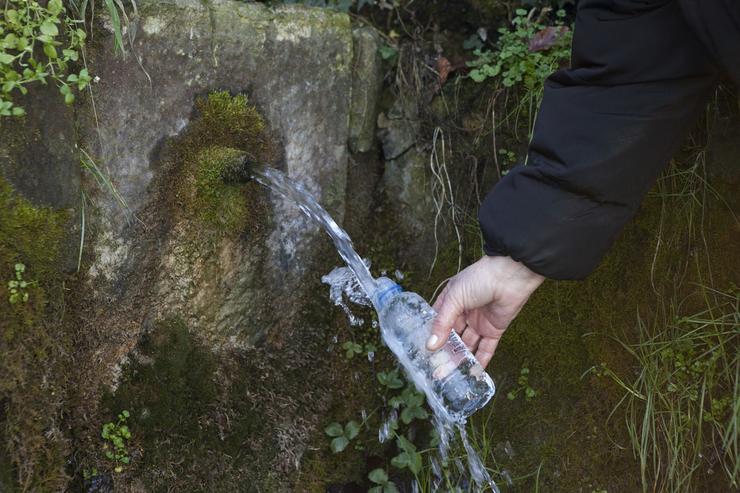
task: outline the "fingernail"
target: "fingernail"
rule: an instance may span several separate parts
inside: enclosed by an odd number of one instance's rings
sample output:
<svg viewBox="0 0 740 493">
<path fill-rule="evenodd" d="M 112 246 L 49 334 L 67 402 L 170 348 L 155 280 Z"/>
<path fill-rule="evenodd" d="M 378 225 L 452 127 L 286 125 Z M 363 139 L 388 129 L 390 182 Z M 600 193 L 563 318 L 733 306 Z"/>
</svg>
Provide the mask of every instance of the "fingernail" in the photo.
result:
<svg viewBox="0 0 740 493">
<path fill-rule="evenodd" d="M 427 342 L 427 348 L 430 349 L 434 347 L 438 340 L 438 336 L 435 334 L 430 337 Z"/>
</svg>

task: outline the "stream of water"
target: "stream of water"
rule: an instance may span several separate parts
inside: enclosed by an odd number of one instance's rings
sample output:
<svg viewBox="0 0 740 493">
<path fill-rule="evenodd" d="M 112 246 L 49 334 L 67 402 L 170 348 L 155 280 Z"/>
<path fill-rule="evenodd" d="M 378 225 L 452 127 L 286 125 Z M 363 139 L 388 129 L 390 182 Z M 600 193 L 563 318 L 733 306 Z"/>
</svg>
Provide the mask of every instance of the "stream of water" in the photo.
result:
<svg viewBox="0 0 740 493">
<path fill-rule="evenodd" d="M 364 261 L 356 252 L 348 235 L 301 185 L 292 181 L 280 171 L 272 168 L 261 168 L 252 171 L 254 179 L 259 183 L 293 201 L 300 210 L 324 229 L 330 237 L 347 267 L 338 267 L 321 279 L 330 286 L 330 296 L 333 302 L 342 308 L 352 325 L 361 325 L 364 321 L 353 315 L 345 299 L 360 305 L 373 306 L 371 301 L 379 285 L 369 271 L 369 262 Z M 408 361 L 401 357 L 400 361 L 410 381 L 414 382 L 418 389 L 425 392 L 428 403 L 434 414 L 433 423 L 439 437 L 438 458 L 432 458 L 432 468 L 435 476 L 431 491 L 449 491 L 467 484 L 470 491 L 481 492 L 488 489 L 497 493 L 499 490 L 479 457 L 471 445 L 466 432 L 464 420 L 452 417 L 448 411 L 436 400 L 426 387 L 424 375 L 420 375 Z M 458 436 L 467 457 L 468 466 L 466 471 L 459 460 L 450 461 L 457 466 L 460 477 L 453 485 L 449 485 L 449 478 L 444 477 L 441 465 L 448 462 L 451 444 Z M 379 430 L 379 440 L 382 442 L 390 438 L 390 420 L 399 418 L 391 413 Z M 398 342 L 386 337 L 385 333 L 381 330 L 384 341 L 390 348 Z M 413 487 L 418 490 L 419 485 L 415 483 Z"/>
</svg>

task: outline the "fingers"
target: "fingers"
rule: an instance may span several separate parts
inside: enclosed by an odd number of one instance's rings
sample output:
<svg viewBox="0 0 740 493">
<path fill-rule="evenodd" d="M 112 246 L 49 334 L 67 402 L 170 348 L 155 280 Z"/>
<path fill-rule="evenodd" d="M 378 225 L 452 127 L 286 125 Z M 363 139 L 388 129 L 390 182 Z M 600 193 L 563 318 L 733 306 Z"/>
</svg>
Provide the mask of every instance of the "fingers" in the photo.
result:
<svg viewBox="0 0 740 493">
<path fill-rule="evenodd" d="M 471 352 L 475 352 L 479 343 L 481 339 L 480 335 L 473 328 L 469 327 L 460 335 L 462 340 Z"/>
<path fill-rule="evenodd" d="M 476 358 L 484 368 L 488 365 L 494 353 L 500 339 L 484 338 L 480 340 L 477 351 L 475 353 Z"/>
<path fill-rule="evenodd" d="M 433 322 L 432 329 L 432 333 L 429 338 L 426 345 L 428 350 L 434 351 L 440 348 L 446 341 L 451 331 L 459 319 L 463 315 L 464 309 L 463 305 L 457 298 L 455 291 L 449 289 L 449 284 L 435 303 L 435 308 L 437 315 Z M 459 328 L 464 328 L 464 318 L 463 325 Z"/>
<path fill-rule="evenodd" d="M 445 287 L 436 299 L 432 307 L 436 312 L 438 312 L 444 301 L 444 299 L 448 291 L 448 286 L 450 285 L 446 285 Z"/>
<path fill-rule="evenodd" d="M 465 315 L 460 315 L 455 321 L 453 325 L 454 330 L 460 335 L 462 335 L 465 330 L 466 330 L 467 324 L 466 320 L 464 316 Z"/>
</svg>

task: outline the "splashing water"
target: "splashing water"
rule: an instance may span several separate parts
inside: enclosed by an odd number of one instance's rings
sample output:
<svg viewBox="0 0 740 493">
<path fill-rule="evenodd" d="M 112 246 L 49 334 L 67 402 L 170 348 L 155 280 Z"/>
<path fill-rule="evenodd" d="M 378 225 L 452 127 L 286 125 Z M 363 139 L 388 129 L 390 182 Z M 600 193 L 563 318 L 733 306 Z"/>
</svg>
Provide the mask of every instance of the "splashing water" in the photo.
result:
<svg viewBox="0 0 740 493">
<path fill-rule="evenodd" d="M 364 324 L 364 320 L 354 315 L 345 300 L 345 298 L 353 303 L 366 306 L 371 306 L 370 300 L 363 290 L 359 288 L 357 279 L 352 271 L 345 267 L 337 267 L 328 274 L 322 277 L 322 282 L 330 286 L 330 298 L 335 305 L 340 307 L 344 312 L 351 326 L 360 326 Z M 363 260 L 368 269 L 370 264 L 368 260 Z"/>
<path fill-rule="evenodd" d="M 302 186 L 289 180 L 284 174 L 272 167 L 253 170 L 253 178 L 259 183 L 293 201 L 303 213 L 323 227 L 332 240 L 339 254 L 346 263 L 348 267 L 339 267 L 322 277 L 322 281 L 330 286 L 330 299 L 346 313 L 351 325 L 359 325 L 364 322 L 352 314 L 344 298 L 359 305 L 372 306 L 371 300 L 379 285 L 369 272 L 369 262 L 365 262 L 356 252 L 348 235 Z M 438 454 L 440 459 L 432 458 L 431 465 L 435 478 L 433 491 L 437 491 L 443 482 L 443 472 L 440 462 L 445 463 L 448 459 L 451 442 L 455 435 L 459 436 L 467 456 L 468 473 L 479 492 L 487 488 L 497 493 L 499 490 L 469 441 L 465 428 L 465 420 L 451 414 L 435 396 L 429 387 L 426 377 L 415 370 L 402 349 L 397 347 L 398 341 L 388 337 L 381 331 L 384 341 L 393 351 L 397 355 L 409 379 L 426 394 L 428 403 L 434 414 L 433 423 L 439 438 Z M 383 442 L 389 439 L 392 434 L 392 422 L 399 418 L 394 409 L 379 430 L 379 441 Z M 465 473 L 461 463 L 456 458 L 455 463 L 463 476 L 465 483 Z M 395 277 L 400 280 L 404 275 L 399 271 L 395 271 Z M 418 489 L 418 485 L 411 486 Z"/>
</svg>

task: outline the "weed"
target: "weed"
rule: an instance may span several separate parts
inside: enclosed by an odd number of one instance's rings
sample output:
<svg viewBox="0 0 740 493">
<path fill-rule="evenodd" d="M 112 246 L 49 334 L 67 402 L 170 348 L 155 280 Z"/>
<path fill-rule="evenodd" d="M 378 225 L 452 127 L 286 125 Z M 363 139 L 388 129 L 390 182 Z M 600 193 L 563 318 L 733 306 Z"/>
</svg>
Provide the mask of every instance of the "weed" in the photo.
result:
<svg viewBox="0 0 740 493">
<path fill-rule="evenodd" d="M 517 9 L 509 27 L 499 28 L 499 37 L 493 50 L 478 47 L 474 49 L 475 59 L 467 63 L 471 70 L 468 77 L 480 83 L 490 80 L 504 89 L 518 89 L 518 101 L 503 119 L 502 123 L 513 117 L 516 123 L 520 114 L 526 113 L 528 117 L 528 135 L 531 135 L 534 124 L 534 117 L 540 104 L 546 78 L 569 61 L 572 30 L 564 24 L 565 10 L 558 10 L 554 21 L 550 26 L 543 23 L 550 9 L 541 9 L 539 15 L 535 18 L 536 9 Z M 468 42 L 467 47 L 476 47 L 475 43 Z"/>
<path fill-rule="evenodd" d="M 717 303 L 709 303 L 705 310 L 690 316 L 673 316 L 669 323 L 639 321 L 639 341 L 634 344 L 620 343 L 635 360 L 640 371 L 634 380 L 619 377 L 608 368 L 600 373 L 611 378 L 626 392 L 619 404 L 625 406 L 628 431 L 633 451 L 641 464 L 643 491 L 689 491 L 704 464 L 719 463 L 731 485 L 737 487 L 739 478 L 737 431 L 738 417 L 740 358 L 736 348 L 740 338 L 740 291 L 730 291 L 722 293 L 712 292 L 718 296 Z"/>
<path fill-rule="evenodd" d="M 29 288 L 36 283 L 34 282 L 29 282 L 23 279 L 23 275 L 27 267 L 22 263 L 16 263 L 14 266 L 15 278 L 9 281 L 8 280 L 9 302 L 11 304 L 15 304 L 19 302 L 27 303 L 29 299 Z"/>
<path fill-rule="evenodd" d="M 377 375 L 378 382 L 385 387 L 389 389 L 401 389 L 404 385 L 403 381 L 401 378 L 398 370 L 396 369 L 390 371 L 384 372 L 379 372 Z"/>
<path fill-rule="evenodd" d="M 114 471 L 118 473 L 123 472 L 123 466 L 130 463 L 130 458 L 127 444 L 131 438 L 131 433 L 126 423 L 130 415 L 129 411 L 123 410 L 117 417 L 116 423 L 110 422 L 103 425 L 101 436 L 106 442 L 103 447 L 106 457 L 115 463 Z"/>
<path fill-rule="evenodd" d="M 342 427 L 341 423 L 334 422 L 327 426 L 324 431 L 331 438 L 330 447 L 334 453 L 338 453 L 344 450 L 359 433 L 360 429 L 360 425 L 355 421 L 351 420 Z"/>
<path fill-rule="evenodd" d="M 87 36 L 85 30 L 78 26 L 81 22 L 70 17 L 61 0 L 51 0 L 44 6 L 35 0 L 6 0 L 3 14 L 0 18 L 0 35 L 4 36 L 0 42 L 0 116 L 23 116 L 26 110 L 14 104 L 12 98 L 14 92 L 27 95 L 29 85 L 36 82 L 46 84 L 48 79 L 54 80 L 67 105 L 75 101 L 75 91 L 82 91 L 89 83 L 91 78 L 86 67 L 75 73 L 71 66 L 78 61 Z"/>
<path fill-rule="evenodd" d="M 368 479 L 377 486 L 371 487 L 368 491 L 368 493 L 398 493 L 399 491 L 394 483 L 389 480 L 388 474 L 383 468 L 376 468 L 368 474 Z"/>
<path fill-rule="evenodd" d="M 529 368 L 523 367 L 520 372 L 517 382 L 518 386 L 507 394 L 507 399 L 511 400 L 515 400 L 519 394 L 523 394 L 528 402 L 529 401 L 534 398 L 537 394 L 536 390 L 529 385 Z"/>
<path fill-rule="evenodd" d="M 414 419 L 426 420 L 429 416 L 427 412 L 423 407 L 425 400 L 424 394 L 416 390 L 412 382 L 407 384 L 401 394 L 393 397 L 388 401 L 392 408 L 397 409 L 401 409 L 400 417 L 402 422 L 407 425 L 411 423 Z"/>
</svg>

